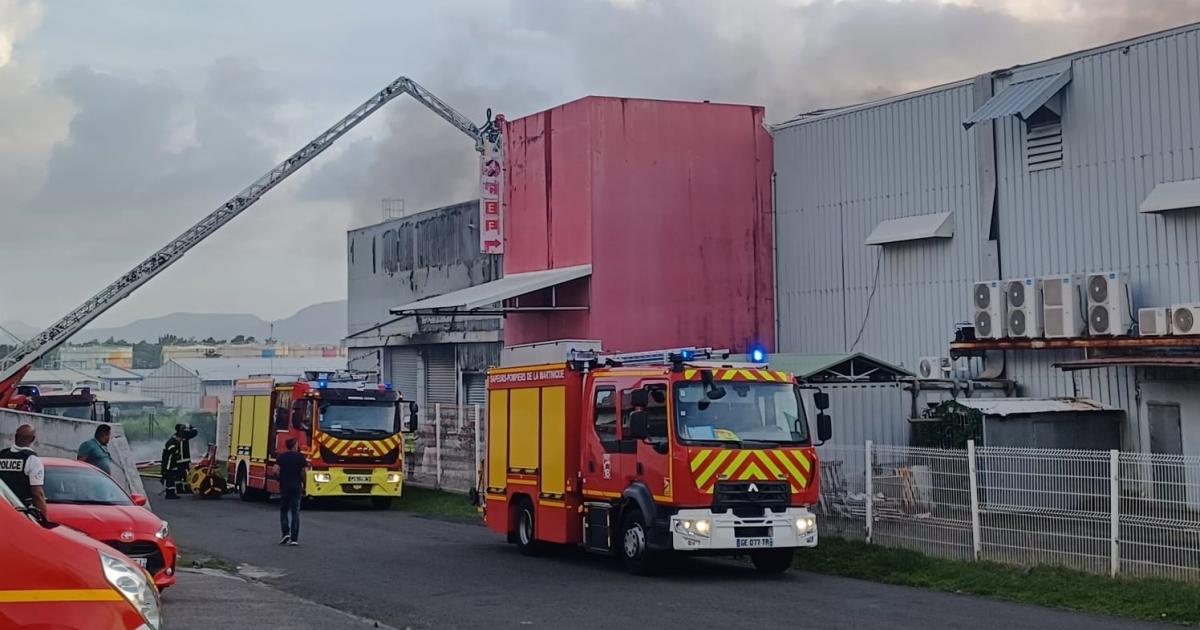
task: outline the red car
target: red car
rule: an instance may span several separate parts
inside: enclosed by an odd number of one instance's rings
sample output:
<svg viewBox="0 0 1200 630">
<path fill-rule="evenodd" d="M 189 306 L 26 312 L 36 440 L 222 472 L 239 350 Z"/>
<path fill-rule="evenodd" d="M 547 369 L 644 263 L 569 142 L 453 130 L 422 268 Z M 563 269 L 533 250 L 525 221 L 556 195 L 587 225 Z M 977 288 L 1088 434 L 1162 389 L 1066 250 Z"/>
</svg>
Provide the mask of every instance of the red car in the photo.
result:
<svg viewBox="0 0 1200 630">
<path fill-rule="evenodd" d="M 66 526 L 58 525 L 36 518 L 1 481 L 0 484 L 0 556 L 4 570 L 0 572 L 0 628 L 35 628 L 65 630 L 89 630 L 99 628 L 119 630 L 160 630 L 162 620 L 159 596 L 148 575 L 128 558 L 104 545 Z"/>
<path fill-rule="evenodd" d="M 121 552 L 146 568 L 159 590 L 175 584 L 177 549 L 170 535 L 168 524 L 146 508 L 146 497 L 139 495 L 129 495 L 110 477 L 94 466 L 75 460 L 48 457 L 43 459 L 45 466 L 44 490 L 49 512 L 48 519 L 83 532 Z"/>
</svg>

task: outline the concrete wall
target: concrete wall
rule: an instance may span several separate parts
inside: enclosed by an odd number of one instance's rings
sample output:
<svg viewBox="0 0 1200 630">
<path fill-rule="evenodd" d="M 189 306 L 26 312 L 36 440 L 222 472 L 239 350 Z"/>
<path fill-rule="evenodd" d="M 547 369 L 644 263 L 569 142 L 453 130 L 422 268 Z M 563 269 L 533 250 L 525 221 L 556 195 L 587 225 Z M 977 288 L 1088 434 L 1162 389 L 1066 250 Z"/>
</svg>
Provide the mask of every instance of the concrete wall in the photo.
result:
<svg viewBox="0 0 1200 630">
<path fill-rule="evenodd" d="M 0 444 L 7 446 L 11 444 L 16 430 L 21 424 L 30 424 L 36 428 L 37 440 L 33 448 L 41 456 L 75 459 L 79 445 L 93 437 L 97 423 L 0 409 Z M 120 424 L 113 424 L 109 450 L 115 463 L 118 467 L 113 476 L 121 486 L 131 493 L 146 494 L 131 451 Z"/>
</svg>

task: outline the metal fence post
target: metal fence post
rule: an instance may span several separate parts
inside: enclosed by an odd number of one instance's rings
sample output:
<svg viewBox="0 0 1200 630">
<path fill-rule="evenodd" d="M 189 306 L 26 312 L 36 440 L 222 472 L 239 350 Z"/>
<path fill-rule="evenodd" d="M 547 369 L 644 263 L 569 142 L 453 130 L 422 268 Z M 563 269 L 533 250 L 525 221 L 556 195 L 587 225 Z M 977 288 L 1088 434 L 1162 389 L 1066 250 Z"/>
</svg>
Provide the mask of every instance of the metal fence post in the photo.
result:
<svg viewBox="0 0 1200 630">
<path fill-rule="evenodd" d="M 1119 545 L 1120 523 L 1120 459 L 1118 450 L 1110 450 L 1110 559 L 1111 563 L 1110 573 L 1114 578 L 1120 572 L 1120 549 Z"/>
<path fill-rule="evenodd" d="M 873 466 L 872 449 L 872 440 L 867 440 L 865 444 L 865 517 L 866 521 L 865 528 L 865 537 L 868 544 L 872 543 L 873 529 L 873 491 L 872 470 Z"/>
<path fill-rule="evenodd" d="M 441 414 L 441 407 L 440 403 L 435 403 L 434 415 L 435 431 L 435 459 L 436 465 L 435 484 L 435 488 L 441 489 L 442 473 L 442 447 Z"/>
<path fill-rule="evenodd" d="M 474 430 L 474 459 L 475 483 L 479 483 L 481 479 L 482 441 L 482 430 L 480 414 L 480 404 L 473 404 Z M 481 493 L 485 490 L 481 487 L 476 489 Z"/>
<path fill-rule="evenodd" d="M 978 489 L 976 449 L 974 440 L 968 440 L 967 444 L 970 502 L 972 530 L 973 554 L 975 560 L 979 560 L 981 556 L 981 520 Z"/>
</svg>

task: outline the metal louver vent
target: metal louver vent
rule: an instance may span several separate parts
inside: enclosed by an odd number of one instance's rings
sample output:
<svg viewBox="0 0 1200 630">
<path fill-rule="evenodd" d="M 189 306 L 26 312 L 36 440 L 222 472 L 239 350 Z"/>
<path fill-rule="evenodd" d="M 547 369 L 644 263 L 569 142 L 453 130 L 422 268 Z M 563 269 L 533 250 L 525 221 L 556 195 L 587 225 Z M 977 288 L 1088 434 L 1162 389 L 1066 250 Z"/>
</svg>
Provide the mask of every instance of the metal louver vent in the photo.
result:
<svg viewBox="0 0 1200 630">
<path fill-rule="evenodd" d="M 1063 162 L 1062 126 L 1060 120 L 1036 125 L 1029 125 L 1026 131 L 1026 159 L 1028 172 L 1034 172 L 1061 167 Z"/>
<path fill-rule="evenodd" d="M 1064 287 L 1069 284 L 1069 280 L 1064 278 L 1061 282 L 1057 281 L 1048 281 L 1043 283 L 1043 299 L 1045 307 L 1059 307 L 1063 306 L 1064 300 Z"/>
<path fill-rule="evenodd" d="M 981 311 L 976 314 L 975 321 L 975 327 L 977 332 L 977 336 L 985 338 L 992 334 L 993 323 L 991 315 L 986 311 Z"/>
<path fill-rule="evenodd" d="M 1105 303 L 1108 299 L 1108 279 L 1103 274 L 1089 276 L 1087 284 L 1088 288 L 1089 299 L 1095 303 Z"/>
<path fill-rule="evenodd" d="M 1108 333 L 1110 325 L 1110 318 L 1108 306 L 1097 305 L 1092 307 L 1089 314 L 1092 330 L 1097 333 Z"/>
<path fill-rule="evenodd" d="M 974 303 L 977 309 L 986 309 L 990 307 L 991 298 L 990 294 L 989 287 L 986 283 L 979 283 L 975 285 L 974 292 Z"/>
<path fill-rule="evenodd" d="M 1192 332 L 1195 325 L 1193 310 L 1189 308 L 1176 308 L 1172 310 L 1172 322 L 1174 330 L 1177 334 L 1188 334 Z"/>
<path fill-rule="evenodd" d="M 1011 307 L 1021 308 L 1024 305 L 1026 296 L 1026 289 L 1023 283 L 1019 281 L 1013 281 L 1008 284 L 1008 302 Z"/>
</svg>

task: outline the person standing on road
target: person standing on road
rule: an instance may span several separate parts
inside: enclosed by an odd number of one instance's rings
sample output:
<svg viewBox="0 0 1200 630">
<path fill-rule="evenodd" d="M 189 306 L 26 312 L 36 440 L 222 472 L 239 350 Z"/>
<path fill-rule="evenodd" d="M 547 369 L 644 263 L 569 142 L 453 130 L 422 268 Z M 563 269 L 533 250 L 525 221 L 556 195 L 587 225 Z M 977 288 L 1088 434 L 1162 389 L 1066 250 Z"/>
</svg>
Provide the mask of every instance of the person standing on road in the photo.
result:
<svg viewBox="0 0 1200 630">
<path fill-rule="evenodd" d="M 178 499 L 178 493 L 190 494 L 190 489 L 187 485 L 187 475 L 190 462 L 190 453 L 189 440 L 197 435 L 197 430 L 190 426 L 182 424 L 175 424 L 175 433 L 166 441 L 161 457 L 161 475 L 166 499 Z"/>
<path fill-rule="evenodd" d="M 92 465 L 112 476 L 112 458 L 107 446 L 111 438 L 111 425 L 101 424 L 95 430 L 94 437 L 82 443 L 77 451 L 77 459 Z"/>
<path fill-rule="evenodd" d="M 16 495 L 22 502 L 39 510 L 44 517 L 48 512 L 43 488 L 44 482 L 44 464 L 31 447 L 36 440 L 36 430 L 29 424 L 20 425 L 15 433 L 14 446 L 0 450 L 0 478 Z"/>
<path fill-rule="evenodd" d="M 297 449 L 297 439 L 289 438 L 286 442 L 287 451 L 279 455 L 274 469 L 280 486 L 280 521 L 282 536 L 279 544 L 295 546 L 299 545 L 299 516 L 301 499 L 303 494 L 303 483 L 304 471 L 308 466 L 307 460 Z"/>
</svg>

